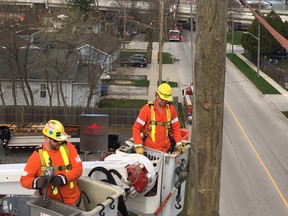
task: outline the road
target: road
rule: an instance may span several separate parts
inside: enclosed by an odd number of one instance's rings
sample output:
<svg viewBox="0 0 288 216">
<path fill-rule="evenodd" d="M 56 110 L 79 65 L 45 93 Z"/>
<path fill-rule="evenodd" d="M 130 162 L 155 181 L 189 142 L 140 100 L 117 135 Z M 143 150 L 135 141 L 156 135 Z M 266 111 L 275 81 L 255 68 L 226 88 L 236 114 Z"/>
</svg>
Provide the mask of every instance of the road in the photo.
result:
<svg viewBox="0 0 288 216">
<path fill-rule="evenodd" d="M 266 216 L 275 215 L 280 216 L 288 215 L 287 203 L 288 193 L 287 182 L 288 154 L 286 148 L 288 135 L 287 130 L 287 122 L 271 102 L 256 89 L 243 75 L 239 73 L 231 63 L 227 61 L 227 67 L 225 87 L 225 95 L 224 118 L 223 139 L 221 191 L 221 208 L 222 216 L 229 215 L 257 215 Z"/>
<path fill-rule="evenodd" d="M 288 215 L 288 182 L 287 178 L 288 170 L 288 153 L 287 148 L 288 132 L 288 122 L 265 95 L 262 95 L 235 67 L 232 63 L 227 60 L 226 67 L 225 93 L 224 112 L 223 141 L 220 206 L 220 215 L 223 216 L 273 216 L 271 215 L 283 216 Z M 177 65 L 180 85 L 184 86 L 192 80 L 191 69 L 191 42 L 185 42 L 183 43 L 166 43 L 164 47 L 164 51 L 171 51 L 175 58 L 180 60 L 175 63 Z M 190 38 L 187 34 L 185 38 Z"/>
</svg>

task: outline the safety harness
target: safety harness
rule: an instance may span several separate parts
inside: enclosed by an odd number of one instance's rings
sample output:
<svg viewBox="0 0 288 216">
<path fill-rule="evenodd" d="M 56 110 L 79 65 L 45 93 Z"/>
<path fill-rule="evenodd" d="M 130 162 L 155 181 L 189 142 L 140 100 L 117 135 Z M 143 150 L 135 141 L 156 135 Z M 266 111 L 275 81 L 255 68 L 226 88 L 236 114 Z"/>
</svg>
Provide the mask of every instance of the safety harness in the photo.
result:
<svg viewBox="0 0 288 216">
<path fill-rule="evenodd" d="M 61 145 L 59 149 L 63 160 L 64 161 L 64 165 L 60 166 L 53 166 L 54 170 L 60 170 L 58 171 L 66 170 L 66 174 L 71 169 L 71 165 L 69 161 L 69 153 L 68 148 L 66 143 L 65 143 Z M 39 154 L 41 163 L 41 176 L 43 176 L 46 169 L 50 167 L 51 159 L 47 151 L 43 151 L 42 146 L 37 149 L 37 150 Z M 58 192 L 58 191 L 57 187 L 52 187 L 53 193 L 55 196 Z M 70 184 L 70 188 L 74 188 L 74 184 L 71 180 Z"/>
<path fill-rule="evenodd" d="M 171 122 L 170 105 L 168 104 L 166 105 L 166 109 L 167 121 L 165 122 L 157 122 L 156 119 L 155 115 L 154 106 L 153 102 L 149 102 L 148 104 L 150 108 L 151 120 L 146 132 L 144 132 L 143 141 L 144 143 L 148 135 L 151 130 L 151 138 L 154 143 L 155 141 L 156 125 L 161 126 L 166 126 L 166 135 L 167 137 L 172 135 L 171 132 Z"/>
</svg>

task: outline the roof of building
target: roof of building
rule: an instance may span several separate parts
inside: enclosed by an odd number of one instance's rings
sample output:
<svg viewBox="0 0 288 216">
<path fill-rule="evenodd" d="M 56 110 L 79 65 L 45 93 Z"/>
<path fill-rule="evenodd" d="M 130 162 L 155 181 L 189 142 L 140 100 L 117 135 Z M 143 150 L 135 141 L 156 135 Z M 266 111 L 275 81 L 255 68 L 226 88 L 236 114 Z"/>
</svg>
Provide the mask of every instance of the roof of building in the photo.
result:
<svg viewBox="0 0 288 216">
<path fill-rule="evenodd" d="M 18 55 L 19 61 L 17 62 L 14 57 L 9 57 L 8 51 L 2 48 L 0 51 L 0 79 L 5 80 L 11 80 L 13 75 L 17 79 L 22 79 L 24 72 L 24 67 L 26 64 L 27 72 L 27 78 L 31 80 L 60 80 L 58 79 L 67 80 L 74 80 L 77 72 L 78 64 L 79 52 L 75 51 L 59 49 L 50 49 L 46 50 L 40 49 L 29 49 L 29 52 L 25 49 L 20 49 Z M 19 69 L 18 65 L 20 66 L 20 71 Z"/>
<path fill-rule="evenodd" d="M 68 34 L 61 30 L 57 32 L 44 32 L 37 34 L 34 40 L 34 45 L 38 46 L 42 48 L 61 49 L 73 49 L 78 48 L 84 45 L 88 44 L 97 49 L 101 50 L 106 53 L 109 54 L 113 53 L 116 50 L 120 48 L 121 44 L 120 40 L 116 37 L 110 33 L 105 31 L 97 33 L 92 32 L 78 33 L 72 34 L 74 33 Z"/>
</svg>

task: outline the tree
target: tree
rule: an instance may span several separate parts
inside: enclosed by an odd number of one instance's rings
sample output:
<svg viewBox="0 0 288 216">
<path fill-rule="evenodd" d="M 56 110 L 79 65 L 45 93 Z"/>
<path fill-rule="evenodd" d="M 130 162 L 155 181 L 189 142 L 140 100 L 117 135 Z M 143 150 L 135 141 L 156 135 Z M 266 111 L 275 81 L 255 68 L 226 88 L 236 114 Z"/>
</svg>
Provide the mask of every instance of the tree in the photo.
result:
<svg viewBox="0 0 288 216">
<path fill-rule="evenodd" d="M 0 37 L 0 45 L 5 47 L 7 54 L 11 75 L 12 96 L 13 96 L 14 105 L 17 105 L 15 77 L 20 77 L 20 81 L 21 83 L 20 87 L 22 91 L 26 104 L 29 105 L 34 106 L 34 99 L 32 90 L 28 81 L 27 66 L 28 68 L 28 58 L 30 46 L 32 45 L 32 40 L 33 34 L 28 35 L 24 38 L 21 37 L 20 32 L 30 27 L 40 23 L 39 18 L 37 12 L 30 9 L 26 9 L 20 12 L 16 11 L 13 7 L 9 6 L 1 6 L 1 12 L 5 17 L 2 21 L 1 29 L 2 33 Z M 7 16 L 4 15 L 7 14 Z"/>
<path fill-rule="evenodd" d="M 261 40 L 263 40 L 261 43 L 261 53 L 264 55 L 268 55 L 272 52 L 276 50 L 281 49 L 281 44 L 271 35 L 269 31 L 264 28 L 263 27 L 263 31 L 261 27 Z M 282 33 L 283 27 L 283 22 L 279 15 L 274 11 L 272 10 L 265 18 L 265 19 L 275 30 L 281 34 L 284 34 Z"/>
<path fill-rule="evenodd" d="M 283 24 L 282 30 L 283 34 L 283 35 L 287 40 L 288 38 L 288 21 L 285 21 Z"/>
<path fill-rule="evenodd" d="M 267 56 L 268 55 L 272 52 L 276 50 L 281 48 L 281 46 L 277 40 L 261 25 L 260 26 L 260 31 L 261 33 L 260 38 L 261 44 L 260 51 L 261 55 Z M 283 22 L 280 17 L 275 11 L 271 11 L 268 15 L 263 18 L 277 31 L 281 34 L 283 34 L 284 26 Z M 257 39 L 252 36 L 248 34 L 243 34 L 241 41 L 243 48 L 247 50 L 251 53 L 256 56 L 258 47 L 258 43 Z M 257 37 L 258 33 L 258 20 L 254 19 L 252 23 L 248 28 L 248 32 Z"/>
<path fill-rule="evenodd" d="M 138 32 L 143 33 L 145 33 L 145 40 L 148 41 L 147 48 L 147 58 L 148 62 L 151 62 L 152 53 L 153 49 L 153 40 L 156 38 L 153 36 L 159 32 L 159 27 L 158 29 L 159 23 L 159 1 L 153 1 L 151 0 L 147 2 L 149 2 L 150 8 L 146 11 L 140 10 L 142 9 L 137 8 L 136 3 L 138 1 L 129 1 L 127 5 L 126 14 L 127 19 L 126 24 L 126 25 L 131 26 L 135 26 L 138 28 Z M 123 28 L 124 22 L 120 22 L 120 31 L 123 31 L 124 27 Z M 123 2 L 118 1 L 118 5 L 122 6 L 124 0 L 121 1 Z M 165 3 L 168 4 L 168 2 Z"/>
<path fill-rule="evenodd" d="M 234 29 L 237 29 L 237 25 L 235 26 L 235 21 L 234 20 L 235 15 L 240 15 L 241 14 L 241 7 L 240 7 L 241 5 L 240 5 L 238 0 L 228 0 L 228 15 L 227 15 L 227 18 L 229 23 L 229 26 L 230 27 L 229 30 L 232 30 L 233 31 Z M 232 30 L 232 28 L 235 28 Z"/>
<path fill-rule="evenodd" d="M 96 63 L 90 63 L 88 66 L 87 71 L 88 69 L 88 89 L 89 89 L 87 98 L 87 102 L 86 107 L 90 107 L 91 105 L 93 95 L 100 93 L 100 88 L 97 88 L 97 86 L 99 86 L 100 77 L 103 72 L 103 68 L 104 69 L 100 64 Z M 95 60 L 97 61 L 96 58 Z"/>
<path fill-rule="evenodd" d="M 92 5 L 94 2 L 94 0 L 67 0 L 68 5 L 73 9 L 78 10 L 81 12 L 83 19 L 83 21 L 85 21 L 89 19 L 91 11 L 92 11 Z"/>
</svg>

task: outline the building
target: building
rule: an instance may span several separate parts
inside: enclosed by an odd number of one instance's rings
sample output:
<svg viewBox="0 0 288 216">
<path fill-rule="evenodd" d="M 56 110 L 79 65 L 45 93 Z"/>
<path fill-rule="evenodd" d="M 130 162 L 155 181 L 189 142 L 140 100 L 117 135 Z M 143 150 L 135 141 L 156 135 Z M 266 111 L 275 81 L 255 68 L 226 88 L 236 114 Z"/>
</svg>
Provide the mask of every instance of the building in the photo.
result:
<svg viewBox="0 0 288 216">
<path fill-rule="evenodd" d="M 31 40 L 27 41 L 23 37 L 16 40 L 21 42 L 16 44 L 19 45 L 14 53 L 4 45 L 0 49 L 0 105 L 31 105 L 33 100 L 35 106 L 86 106 L 93 107 L 97 106 L 101 97 L 101 81 L 100 76 L 104 73 L 108 73 L 113 67 L 113 63 L 119 58 L 120 48 L 120 44 L 119 39 L 107 32 L 100 32 L 96 34 L 92 32 L 77 35 L 77 40 L 72 37 L 68 37 L 61 38 L 61 34 L 51 34 L 47 32 L 41 32 Z M 72 44 L 73 40 L 77 42 Z"/>
</svg>

